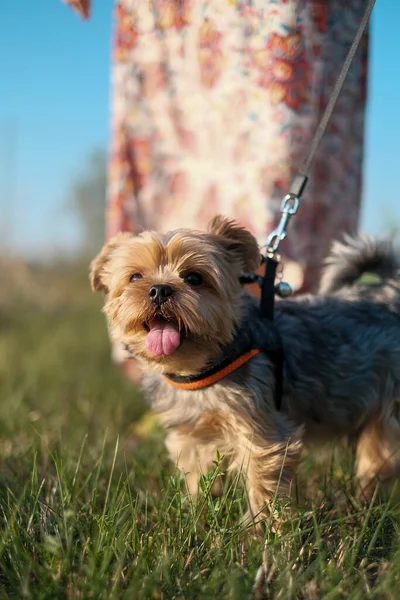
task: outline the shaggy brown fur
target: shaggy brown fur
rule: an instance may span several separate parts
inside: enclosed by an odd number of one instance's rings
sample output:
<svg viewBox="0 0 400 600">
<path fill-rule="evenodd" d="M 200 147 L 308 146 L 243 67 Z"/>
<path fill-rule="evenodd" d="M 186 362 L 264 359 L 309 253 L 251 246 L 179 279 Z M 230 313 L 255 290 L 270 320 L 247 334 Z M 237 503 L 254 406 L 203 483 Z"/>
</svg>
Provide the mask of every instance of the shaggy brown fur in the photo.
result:
<svg viewBox="0 0 400 600">
<path fill-rule="evenodd" d="M 269 503 L 278 489 L 288 493 L 300 459 L 303 442 L 324 443 L 350 437 L 357 438 L 358 473 L 364 493 L 371 486 L 375 476 L 386 480 L 398 474 L 398 464 L 394 454 L 400 431 L 400 287 L 396 276 L 364 294 L 362 289 L 348 289 L 363 270 L 363 264 L 385 265 L 387 275 L 386 246 L 379 246 L 376 253 L 372 242 L 354 242 L 347 256 L 345 290 L 340 293 L 340 278 L 333 259 L 323 285 L 328 294 L 316 297 L 308 296 L 277 302 L 274 327 L 260 315 L 257 301 L 245 294 L 239 282 L 241 271 L 253 272 L 259 267 L 259 249 L 253 235 L 233 222 L 217 216 L 206 233 L 182 229 L 165 235 L 147 231 L 137 237 L 121 234 L 109 242 L 92 264 L 91 279 L 93 288 L 105 294 L 105 311 L 113 338 L 126 346 L 150 374 L 145 386 L 150 404 L 160 415 L 168 433 L 167 445 L 171 455 L 187 474 L 190 491 L 196 492 L 200 472 L 207 470 L 218 449 L 232 468 L 242 468 L 246 474 L 252 514 L 267 512 Z M 272 366 L 266 355 L 261 353 L 222 380 L 204 389 L 190 391 L 173 388 L 162 375 L 166 373 L 191 376 L 201 373 L 224 357 L 237 354 L 238 349 L 264 346 L 274 342 L 277 331 L 284 347 L 284 390 L 281 409 L 277 410 L 274 401 L 275 380 Z"/>
</svg>

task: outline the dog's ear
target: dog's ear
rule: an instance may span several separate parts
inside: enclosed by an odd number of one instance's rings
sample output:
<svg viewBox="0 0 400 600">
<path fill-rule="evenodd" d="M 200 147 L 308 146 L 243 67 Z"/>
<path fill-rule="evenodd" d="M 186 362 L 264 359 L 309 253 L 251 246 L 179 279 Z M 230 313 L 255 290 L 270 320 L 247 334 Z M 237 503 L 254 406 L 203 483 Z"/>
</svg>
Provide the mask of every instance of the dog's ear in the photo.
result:
<svg viewBox="0 0 400 600">
<path fill-rule="evenodd" d="M 109 261 L 113 251 L 121 245 L 123 241 L 132 237 L 131 233 L 119 233 L 110 239 L 105 245 L 101 251 L 92 262 L 90 268 L 90 280 L 93 291 L 100 291 L 104 293 L 108 293 L 108 288 L 107 281 L 110 274 L 108 267 Z"/>
<path fill-rule="evenodd" d="M 223 243 L 227 251 L 233 253 L 241 260 L 243 270 L 248 273 L 252 273 L 258 270 L 261 263 L 261 259 L 260 250 L 256 239 L 248 230 L 241 226 L 235 221 L 218 215 L 209 223 L 208 232 L 219 237 Z"/>
</svg>

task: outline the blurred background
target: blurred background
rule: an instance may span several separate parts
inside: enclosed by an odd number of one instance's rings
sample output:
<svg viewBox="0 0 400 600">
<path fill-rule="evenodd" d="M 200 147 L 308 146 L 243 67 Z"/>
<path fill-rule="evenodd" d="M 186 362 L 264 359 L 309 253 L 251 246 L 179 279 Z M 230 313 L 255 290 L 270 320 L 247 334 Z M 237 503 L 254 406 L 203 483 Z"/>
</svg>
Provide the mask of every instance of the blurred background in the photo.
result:
<svg viewBox="0 0 400 600">
<path fill-rule="evenodd" d="M 17 429 L 29 418 L 40 421 L 45 406 L 49 415 L 75 407 L 82 431 L 88 429 L 88 418 L 107 420 L 115 405 L 108 398 L 101 418 L 97 412 L 106 390 L 118 385 L 103 378 L 114 378 L 105 326 L 101 312 L 101 300 L 91 293 L 87 278 L 89 261 L 103 244 L 107 154 L 109 134 L 110 60 L 113 1 L 107 0 L 94 1 L 92 19 L 86 23 L 59 0 L 32 2 L 21 0 L 0 0 L 0 299 L 0 376 L 9 394 L 4 395 L 2 409 L 9 420 L 14 413 Z M 395 232 L 400 218 L 398 195 L 400 116 L 399 108 L 400 4 L 398 0 L 377 0 L 371 23 L 370 76 L 367 116 L 367 131 L 361 228 L 372 234 Z M 134 411 L 129 390 L 126 406 L 118 400 L 122 421 L 126 423 L 126 411 Z M 132 384 L 119 382 L 120 387 L 130 390 Z M 118 421 L 114 413 L 112 422 L 118 432 Z M 49 395 L 47 404 L 42 401 L 47 390 Z M 82 419 L 82 410 L 87 410 L 87 419 Z M 66 426 L 68 419 L 59 419 Z"/>
</svg>

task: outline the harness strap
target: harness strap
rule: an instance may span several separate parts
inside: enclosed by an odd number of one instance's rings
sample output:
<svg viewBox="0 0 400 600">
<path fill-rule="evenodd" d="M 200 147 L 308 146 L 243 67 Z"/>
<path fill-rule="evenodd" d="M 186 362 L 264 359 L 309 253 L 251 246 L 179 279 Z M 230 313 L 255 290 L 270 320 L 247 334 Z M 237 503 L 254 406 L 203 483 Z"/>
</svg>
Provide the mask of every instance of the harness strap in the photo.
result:
<svg viewBox="0 0 400 600">
<path fill-rule="evenodd" d="M 299 202 L 307 183 L 309 170 L 332 114 L 349 70 L 367 25 L 376 0 L 368 0 L 366 7 L 354 39 L 349 50 L 322 117 L 318 125 L 306 157 L 299 171 L 293 181 L 289 193 L 283 201 L 292 199 L 296 201 L 294 205 L 283 210 L 281 222 L 269 238 L 269 244 L 267 244 L 267 252 L 264 278 L 258 278 L 261 288 L 261 295 L 260 308 L 262 316 L 273 322 L 274 316 L 275 280 L 278 261 L 274 257 L 277 253 L 280 241 L 286 237 L 286 228 L 291 216 L 297 212 Z M 277 409 L 280 410 L 283 390 L 283 348 L 265 352 L 273 363 L 275 368 L 275 401 Z"/>
<path fill-rule="evenodd" d="M 267 256 L 265 260 L 265 271 L 261 286 L 261 293 L 260 308 L 262 316 L 271 321 L 272 322 L 274 318 L 274 307 L 275 285 L 276 273 L 279 262 L 275 259 Z"/>
</svg>

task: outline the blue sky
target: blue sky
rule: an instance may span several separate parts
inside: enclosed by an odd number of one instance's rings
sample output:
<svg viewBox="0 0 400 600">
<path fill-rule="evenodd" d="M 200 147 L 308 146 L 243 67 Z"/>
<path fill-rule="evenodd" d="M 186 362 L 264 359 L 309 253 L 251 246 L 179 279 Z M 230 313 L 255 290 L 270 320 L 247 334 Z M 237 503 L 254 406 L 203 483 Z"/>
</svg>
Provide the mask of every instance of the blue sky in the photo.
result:
<svg viewBox="0 0 400 600">
<path fill-rule="evenodd" d="M 17 250 L 35 254 L 50 247 L 54 249 L 72 248 L 78 239 L 77 227 L 65 207 L 68 190 L 82 168 L 91 149 L 107 146 L 109 130 L 110 59 L 112 0 L 95 0 L 92 21 L 83 22 L 59 0 L 0 0 L 0 235 Z M 377 0 L 372 22 L 371 39 L 369 101 L 367 117 L 367 138 L 362 219 L 362 228 L 371 233 L 379 233 L 386 225 L 400 221 L 400 194 L 398 180 L 400 173 L 400 100 L 400 0 Z M 16 190 L 13 185 L 14 173 L 18 176 Z M 11 142 L 16 139 L 15 153 Z"/>
<path fill-rule="evenodd" d="M 107 147 L 109 128 L 110 47 L 111 43 L 112 0 L 94 0 L 93 19 L 86 23 L 59 0 L 0 0 L 0 204 L 2 221 L 6 218 L 9 242 L 18 247 L 36 251 L 49 246 L 61 247 L 74 244 L 78 229 L 65 208 L 66 198 L 72 182 L 84 164 L 90 150 L 97 146 Z M 17 176 L 16 205 L 12 208 L 7 197 L 11 187 L 9 141 L 13 128 L 17 134 Z"/>
</svg>

